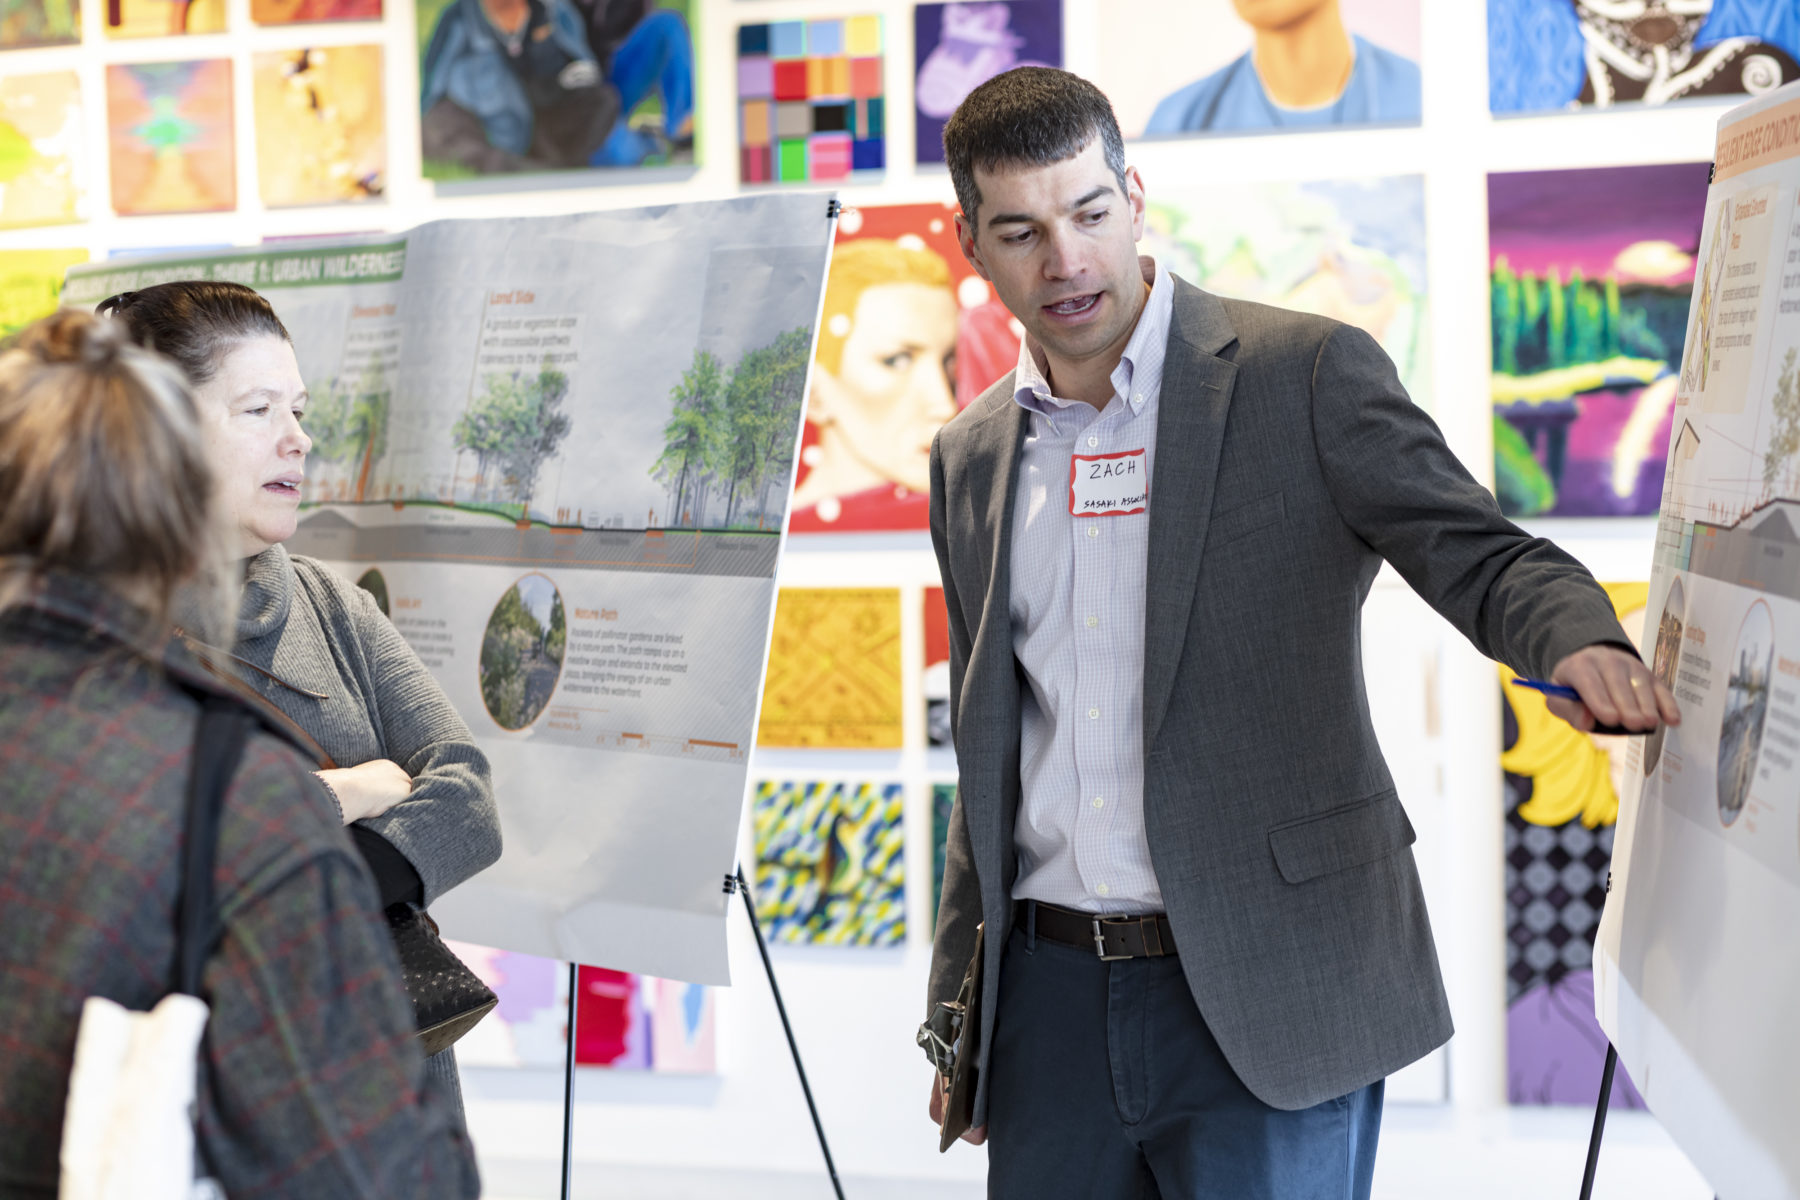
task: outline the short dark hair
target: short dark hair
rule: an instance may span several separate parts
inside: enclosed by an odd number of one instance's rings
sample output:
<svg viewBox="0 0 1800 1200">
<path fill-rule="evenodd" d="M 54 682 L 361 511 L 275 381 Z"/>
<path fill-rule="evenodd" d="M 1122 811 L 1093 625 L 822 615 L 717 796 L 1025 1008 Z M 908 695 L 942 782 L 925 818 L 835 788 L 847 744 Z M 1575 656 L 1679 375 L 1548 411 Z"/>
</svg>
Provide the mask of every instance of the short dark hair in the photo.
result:
<svg viewBox="0 0 1800 1200">
<path fill-rule="evenodd" d="M 1109 101 L 1096 86 L 1068 71 L 1044 67 L 1017 67 L 982 83 L 963 100 L 944 127 L 943 138 L 945 157 L 957 198 L 969 225 L 974 226 L 982 197 L 973 175 L 976 168 L 988 170 L 1006 166 L 1043 166 L 1073 158 L 1099 137 L 1105 158 L 1123 193 L 1127 192 L 1123 137 Z"/>
<path fill-rule="evenodd" d="M 193 384 L 204 384 L 216 373 L 225 351 L 234 342 L 258 336 L 276 336 L 291 343 L 292 339 L 267 300 L 250 287 L 228 282 L 191 280 L 170 282 L 106 298 L 96 308 L 96 312 L 122 321 L 133 343 L 151 348 L 177 363 Z"/>
</svg>

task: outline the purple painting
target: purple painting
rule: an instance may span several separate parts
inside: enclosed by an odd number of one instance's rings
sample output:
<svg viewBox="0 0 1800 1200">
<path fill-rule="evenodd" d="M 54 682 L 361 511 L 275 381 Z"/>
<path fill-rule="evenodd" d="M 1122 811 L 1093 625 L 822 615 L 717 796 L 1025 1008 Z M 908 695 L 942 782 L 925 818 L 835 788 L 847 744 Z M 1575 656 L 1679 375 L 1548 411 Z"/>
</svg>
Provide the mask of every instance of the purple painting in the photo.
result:
<svg viewBox="0 0 1800 1200">
<path fill-rule="evenodd" d="M 1496 492 L 1505 511 L 1512 516 L 1648 516 L 1657 512 L 1708 181 L 1707 163 L 1494 174 L 1488 180 Z"/>
<path fill-rule="evenodd" d="M 1019 65 L 1060 66 L 1062 59 L 1062 17 L 1060 0 L 998 0 L 987 2 L 919 4 L 915 9 L 916 107 L 917 163 L 942 163 L 944 159 L 941 140 L 944 123 L 970 91 L 990 78 Z"/>
</svg>

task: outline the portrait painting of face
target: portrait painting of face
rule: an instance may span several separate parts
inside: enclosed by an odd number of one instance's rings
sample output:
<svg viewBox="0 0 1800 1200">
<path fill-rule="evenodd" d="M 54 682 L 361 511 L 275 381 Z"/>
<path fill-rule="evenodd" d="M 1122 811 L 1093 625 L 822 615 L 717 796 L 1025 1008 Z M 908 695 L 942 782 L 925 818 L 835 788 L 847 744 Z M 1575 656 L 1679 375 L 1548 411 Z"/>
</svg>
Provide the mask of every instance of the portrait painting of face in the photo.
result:
<svg viewBox="0 0 1800 1200">
<path fill-rule="evenodd" d="M 940 204 L 854 208 L 843 213 L 826 291 L 790 528 L 795 533 L 925 529 L 928 522 L 929 450 L 937 429 L 1016 364 L 1020 337 L 1010 316 L 956 248 L 952 207 Z"/>
<path fill-rule="evenodd" d="M 1420 0 L 1109 0 L 1100 27 L 1093 81 L 1110 97 L 1126 138 L 1267 132 L 1377 125 L 1417 125 L 1421 120 Z M 1298 71 L 1287 65 L 1330 63 L 1330 78 L 1322 78 L 1316 65 Z"/>
</svg>

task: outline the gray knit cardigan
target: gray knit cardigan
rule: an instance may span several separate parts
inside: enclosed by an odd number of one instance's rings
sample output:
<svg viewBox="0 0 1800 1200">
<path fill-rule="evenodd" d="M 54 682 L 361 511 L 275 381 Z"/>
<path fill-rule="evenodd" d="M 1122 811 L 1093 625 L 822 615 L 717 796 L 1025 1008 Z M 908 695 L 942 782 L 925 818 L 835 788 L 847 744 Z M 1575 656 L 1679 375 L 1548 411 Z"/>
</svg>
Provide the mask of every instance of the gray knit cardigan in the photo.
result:
<svg viewBox="0 0 1800 1200">
<path fill-rule="evenodd" d="M 360 822 L 389 842 L 413 865 L 422 882 L 426 905 L 499 859 L 502 836 L 487 759 L 435 679 L 369 594 L 315 560 L 289 554 L 277 544 L 249 561 L 233 655 L 256 669 L 238 668 L 238 675 L 312 736 L 341 768 L 384 757 L 400 765 L 414 780 L 409 796 L 382 815 Z M 462 1108 L 453 1048 L 428 1059 L 430 1073 L 444 1081 Z"/>
<path fill-rule="evenodd" d="M 311 558 L 290 555 L 277 544 L 250 561 L 241 607 L 234 655 L 258 669 L 239 671 L 247 682 L 311 735 L 342 768 L 381 758 L 393 760 L 414 779 L 409 797 L 386 812 L 362 823 L 392 844 L 418 871 L 427 904 L 497 860 L 502 845 L 487 759 L 435 679 L 368 593 Z"/>
</svg>

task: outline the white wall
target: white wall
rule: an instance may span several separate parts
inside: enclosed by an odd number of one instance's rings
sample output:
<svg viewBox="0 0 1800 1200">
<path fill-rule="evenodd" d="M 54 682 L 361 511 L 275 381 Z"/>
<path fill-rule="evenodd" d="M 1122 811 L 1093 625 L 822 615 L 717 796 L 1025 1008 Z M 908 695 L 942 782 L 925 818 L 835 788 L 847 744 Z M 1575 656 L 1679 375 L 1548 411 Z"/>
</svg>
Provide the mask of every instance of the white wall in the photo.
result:
<svg viewBox="0 0 1800 1200">
<path fill-rule="evenodd" d="M 403 228 L 434 217 L 545 213 L 716 197 L 735 193 L 734 32 L 737 22 L 879 10 L 887 17 L 890 168 L 883 183 L 844 189 L 849 205 L 947 199 L 946 175 L 911 168 L 911 5 L 898 0 L 839 5 L 820 0 L 699 0 L 701 166 L 691 170 L 578 176 L 437 189 L 418 178 L 415 33 L 411 7 L 396 2 L 383 25 L 264 30 L 248 25 L 248 0 L 229 0 L 231 35 L 101 45 L 99 0 L 85 2 L 85 46 L 9 53 L 0 57 L 6 74 L 76 67 L 88 75 L 91 217 L 87 224 L 0 234 L 0 249 L 86 245 L 92 249 L 255 241 L 264 235 Z M 1488 171 L 1708 160 L 1720 106 L 1496 121 L 1486 112 L 1485 15 L 1478 0 L 1423 0 L 1424 123 L 1422 128 L 1167 142 L 1130 148 L 1151 192 L 1229 180 L 1334 178 L 1415 172 L 1426 176 L 1435 410 L 1451 444 L 1479 478 L 1491 478 L 1485 176 Z M 784 584 L 891 584 L 904 588 L 907 751 L 758 753 L 753 770 L 827 777 L 899 777 L 908 781 L 909 943 L 893 952 L 783 948 L 776 962 L 841 1169 L 852 1176 L 978 1179 L 984 1159 L 964 1149 L 940 1159 L 923 1114 L 927 1070 L 910 1037 L 920 1016 L 928 956 L 929 784 L 951 765 L 925 753 L 916 664 L 922 637 L 917 591 L 936 575 L 923 534 L 835 539 L 832 551 L 801 538 L 787 551 Z M 1443 764 L 1442 792 L 1421 786 L 1407 799 L 1422 833 L 1418 853 L 1433 895 L 1433 919 L 1459 1033 L 1448 1049 L 1447 1072 L 1408 1084 L 1418 1095 L 1446 1092 L 1457 1119 L 1477 1118 L 1505 1104 L 1499 719 L 1493 668 L 1458 640 L 1443 654 L 1441 742 L 1423 749 Z M 694 1168 L 814 1170 L 818 1153 L 741 910 L 732 911 L 733 988 L 719 1002 L 720 1076 L 701 1080 L 584 1072 L 576 1119 L 582 1161 Z M 390 190 L 385 204 L 268 212 L 260 210 L 248 98 L 249 53 L 259 49 L 377 40 L 388 45 Z M 116 218 L 106 213 L 103 62 L 220 55 L 236 60 L 240 211 L 228 215 Z M 497 1164 L 553 1160 L 561 1139 L 559 1072 L 468 1072 L 469 1117 L 485 1159 Z M 1537 522 L 1606 580 L 1648 576 L 1652 521 Z M 1127 0 L 1065 0 L 1067 66 L 1090 69 L 1101 14 Z"/>
</svg>

